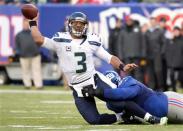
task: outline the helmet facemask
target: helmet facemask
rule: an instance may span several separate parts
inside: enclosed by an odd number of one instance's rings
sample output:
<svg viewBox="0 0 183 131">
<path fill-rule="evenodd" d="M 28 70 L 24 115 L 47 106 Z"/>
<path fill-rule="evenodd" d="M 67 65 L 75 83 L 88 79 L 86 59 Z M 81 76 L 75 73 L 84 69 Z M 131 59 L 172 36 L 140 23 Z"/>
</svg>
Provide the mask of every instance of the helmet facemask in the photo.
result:
<svg viewBox="0 0 183 131">
<path fill-rule="evenodd" d="M 73 35 L 77 37 L 83 37 L 81 36 L 86 35 L 88 27 L 88 24 L 83 21 L 79 21 L 75 20 L 73 22 L 72 20 L 69 24 L 69 32 Z M 79 22 L 83 24 L 84 25 L 77 26 L 79 25 L 74 25 L 74 22 Z"/>
</svg>

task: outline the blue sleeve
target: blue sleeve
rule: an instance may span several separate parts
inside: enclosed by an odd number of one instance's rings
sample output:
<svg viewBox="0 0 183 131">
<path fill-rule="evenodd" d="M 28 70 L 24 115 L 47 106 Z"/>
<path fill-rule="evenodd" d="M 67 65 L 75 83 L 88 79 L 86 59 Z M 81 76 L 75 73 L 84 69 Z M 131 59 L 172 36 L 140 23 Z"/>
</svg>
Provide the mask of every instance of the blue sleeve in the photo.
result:
<svg viewBox="0 0 183 131">
<path fill-rule="evenodd" d="M 138 95 L 140 91 L 140 87 L 136 85 L 132 85 L 132 86 L 122 88 L 108 89 L 104 89 L 104 98 L 106 98 L 112 100 L 123 100 L 132 99 Z"/>
</svg>

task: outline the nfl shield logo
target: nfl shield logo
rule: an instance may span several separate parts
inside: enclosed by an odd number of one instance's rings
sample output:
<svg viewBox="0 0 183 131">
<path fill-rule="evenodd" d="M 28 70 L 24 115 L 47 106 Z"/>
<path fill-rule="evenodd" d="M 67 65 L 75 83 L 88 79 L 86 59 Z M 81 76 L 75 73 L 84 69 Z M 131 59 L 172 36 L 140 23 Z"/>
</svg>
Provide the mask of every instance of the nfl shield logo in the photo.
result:
<svg viewBox="0 0 183 131">
<path fill-rule="evenodd" d="M 71 46 L 66 46 L 66 51 L 71 51 Z"/>
</svg>

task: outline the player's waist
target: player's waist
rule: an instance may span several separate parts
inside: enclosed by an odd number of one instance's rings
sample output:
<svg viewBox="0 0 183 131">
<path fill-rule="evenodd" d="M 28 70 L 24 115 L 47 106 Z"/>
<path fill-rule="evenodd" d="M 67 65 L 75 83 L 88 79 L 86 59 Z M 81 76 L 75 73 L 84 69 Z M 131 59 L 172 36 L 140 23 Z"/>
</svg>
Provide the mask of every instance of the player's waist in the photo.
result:
<svg viewBox="0 0 183 131">
<path fill-rule="evenodd" d="M 70 86 L 80 84 L 92 78 L 90 77 L 88 78 L 87 78 L 81 81 L 77 82 L 73 82 L 73 84 L 71 81 L 70 85 L 72 85 Z"/>
<path fill-rule="evenodd" d="M 83 97 L 82 90 L 83 88 L 90 85 L 91 85 L 94 89 L 96 84 L 94 83 L 96 83 L 95 79 L 95 75 L 93 75 L 90 77 L 85 79 L 85 80 L 75 83 L 70 83 L 69 86 L 73 91 L 77 93 L 78 97 Z"/>
<path fill-rule="evenodd" d="M 82 84 L 83 82 L 83 84 L 88 82 L 88 80 L 89 82 L 91 78 L 93 81 L 92 81 L 94 85 L 95 85 L 97 77 L 97 76 L 96 72 L 95 74 L 88 76 L 84 79 L 80 79 L 82 80 L 75 82 L 71 82 L 70 81 L 69 86 L 74 86 L 80 84 Z"/>
<path fill-rule="evenodd" d="M 72 85 L 80 84 L 80 83 L 84 82 L 89 79 L 93 76 L 94 73 L 95 75 L 95 70 L 90 70 L 92 71 L 87 71 L 83 73 L 75 73 L 74 71 L 70 72 L 64 72 L 64 73 L 66 76 L 69 84 Z"/>
</svg>

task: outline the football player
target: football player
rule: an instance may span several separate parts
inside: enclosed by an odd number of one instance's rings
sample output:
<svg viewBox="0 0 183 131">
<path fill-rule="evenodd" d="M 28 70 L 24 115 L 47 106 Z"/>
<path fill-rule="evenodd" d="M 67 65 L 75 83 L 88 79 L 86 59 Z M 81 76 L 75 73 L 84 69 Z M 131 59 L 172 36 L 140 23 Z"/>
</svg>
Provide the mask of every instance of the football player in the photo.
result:
<svg viewBox="0 0 183 131">
<path fill-rule="evenodd" d="M 95 101 L 94 97 L 83 96 L 82 91 L 84 86 L 92 85 L 92 88 L 96 88 L 97 82 L 93 76 L 96 76 L 96 72 L 94 67 L 93 54 L 103 59 L 110 64 L 115 68 L 128 72 L 132 70 L 138 66 L 135 64 L 130 64 L 124 65 L 122 61 L 117 57 L 108 53 L 102 46 L 101 38 L 97 35 L 88 33 L 88 21 L 87 17 L 84 13 L 80 12 L 74 12 L 69 16 L 68 21 L 68 32 L 57 32 L 52 39 L 49 38 L 42 35 L 37 26 L 37 18 L 32 19 L 34 20 L 29 20 L 30 27 L 33 38 L 38 45 L 42 46 L 51 50 L 55 51 L 57 55 L 59 60 L 60 68 L 64 73 L 68 81 L 69 85 L 73 91 L 73 95 L 75 102 L 75 104 L 79 112 L 86 121 L 91 124 L 110 124 L 115 122 L 120 119 L 120 114 L 99 114 L 98 110 L 97 110 Z"/>
<path fill-rule="evenodd" d="M 122 79 L 120 77 L 116 72 L 112 71 L 108 71 L 107 73 L 106 71 L 106 77 L 110 79 L 116 86 L 117 84 L 117 88 L 113 89 L 108 87 L 104 87 L 103 85 L 98 86 L 96 89 L 89 88 L 91 89 L 85 89 L 89 95 L 103 97 L 110 100 L 119 101 L 124 101 L 128 100 L 133 101 L 136 103 L 146 111 L 155 116 L 160 117 L 168 117 L 169 122 L 174 123 L 183 123 L 183 95 L 175 92 L 170 91 L 166 92 L 157 92 L 152 90 L 142 83 L 130 76 L 127 76 Z M 108 108 L 114 110 L 114 112 L 117 108 L 119 110 L 123 110 L 123 106 L 118 105 L 113 103 L 108 103 Z"/>
</svg>

